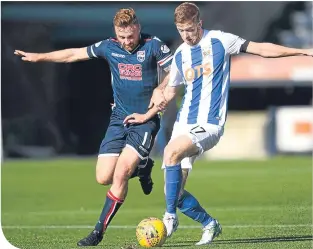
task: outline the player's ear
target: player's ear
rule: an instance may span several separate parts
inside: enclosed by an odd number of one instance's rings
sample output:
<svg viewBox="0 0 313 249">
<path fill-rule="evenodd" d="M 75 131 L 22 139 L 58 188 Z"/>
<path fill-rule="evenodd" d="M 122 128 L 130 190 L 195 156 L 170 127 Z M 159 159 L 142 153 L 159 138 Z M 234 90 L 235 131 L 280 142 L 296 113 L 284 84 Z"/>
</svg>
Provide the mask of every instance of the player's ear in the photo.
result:
<svg viewBox="0 0 313 249">
<path fill-rule="evenodd" d="M 139 34 L 141 31 L 141 25 L 139 23 L 138 26 Z"/>
<path fill-rule="evenodd" d="M 202 23 L 203 23 L 201 19 L 198 24 L 201 29 L 202 27 Z"/>
</svg>

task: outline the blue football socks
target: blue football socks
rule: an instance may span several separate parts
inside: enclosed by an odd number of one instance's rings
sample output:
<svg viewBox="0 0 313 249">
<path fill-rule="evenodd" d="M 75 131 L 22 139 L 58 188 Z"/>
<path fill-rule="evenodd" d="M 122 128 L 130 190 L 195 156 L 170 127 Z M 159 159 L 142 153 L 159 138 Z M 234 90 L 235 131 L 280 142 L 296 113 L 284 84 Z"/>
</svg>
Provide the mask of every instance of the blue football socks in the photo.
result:
<svg viewBox="0 0 313 249">
<path fill-rule="evenodd" d="M 180 196 L 179 200 L 178 205 L 179 210 L 188 217 L 200 223 L 204 226 L 208 225 L 213 219 L 201 206 L 197 199 L 191 194 L 188 191 L 184 190 L 184 193 Z"/>
<path fill-rule="evenodd" d="M 178 204 L 179 193 L 180 191 L 181 186 L 182 176 L 181 164 L 178 164 L 174 166 L 166 166 L 166 175 L 165 179 L 166 183 L 166 208 L 168 213 L 172 214 L 176 214 L 176 208 Z"/>
</svg>

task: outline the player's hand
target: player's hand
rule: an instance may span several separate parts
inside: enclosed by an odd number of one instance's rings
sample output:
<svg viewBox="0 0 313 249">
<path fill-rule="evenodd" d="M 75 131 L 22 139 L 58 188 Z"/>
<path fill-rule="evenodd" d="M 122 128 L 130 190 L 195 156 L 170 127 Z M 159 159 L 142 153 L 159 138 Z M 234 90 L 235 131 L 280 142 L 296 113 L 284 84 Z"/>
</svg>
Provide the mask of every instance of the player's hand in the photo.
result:
<svg viewBox="0 0 313 249">
<path fill-rule="evenodd" d="M 131 124 L 141 124 L 146 122 L 147 121 L 147 117 L 146 114 L 142 114 L 134 113 L 130 115 L 129 115 L 124 119 L 123 123 L 124 125 Z"/>
<path fill-rule="evenodd" d="M 165 98 L 164 99 L 163 91 L 160 89 L 155 89 L 153 92 L 153 94 L 150 101 L 149 107 L 148 107 L 149 109 L 153 107 L 154 105 L 161 111 L 165 109 L 167 102 Z"/>
<path fill-rule="evenodd" d="M 19 50 L 15 50 L 14 53 L 15 55 L 20 56 L 23 61 L 34 62 L 38 62 L 39 60 L 39 54 L 37 53 L 30 53 Z"/>
</svg>

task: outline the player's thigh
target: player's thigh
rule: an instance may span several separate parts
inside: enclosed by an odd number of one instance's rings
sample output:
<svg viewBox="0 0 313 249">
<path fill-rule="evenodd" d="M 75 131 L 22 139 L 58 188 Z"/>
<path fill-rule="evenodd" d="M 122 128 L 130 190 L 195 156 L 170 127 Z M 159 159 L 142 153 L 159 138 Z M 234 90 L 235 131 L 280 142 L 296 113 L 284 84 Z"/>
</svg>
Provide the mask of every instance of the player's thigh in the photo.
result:
<svg viewBox="0 0 313 249">
<path fill-rule="evenodd" d="M 190 159 L 182 159 L 182 164 L 183 164 L 187 166 L 194 160 L 190 158 L 198 152 L 197 146 L 193 146 L 193 142 L 189 135 L 189 133 L 190 125 L 186 124 L 182 124 L 175 122 L 173 129 L 171 138 L 168 144 L 168 149 L 174 150 L 174 152 L 176 147 L 177 152 L 182 151 L 184 152 L 182 156 L 182 158 L 188 158 Z"/>
<path fill-rule="evenodd" d="M 153 146 L 155 138 L 160 127 L 160 122 L 159 118 L 155 118 L 143 124 L 129 126 L 127 132 L 126 147 L 131 149 L 135 152 L 136 152 L 139 158 L 144 161 L 147 160 Z"/>
<path fill-rule="evenodd" d="M 113 116 L 113 118 L 111 117 L 110 123 L 107 129 L 105 136 L 102 141 L 99 150 L 99 157 L 106 156 L 119 156 L 125 146 L 126 140 L 126 129 L 123 124 L 123 120 L 120 118 Z"/>
<path fill-rule="evenodd" d="M 141 160 L 141 159 L 138 154 L 133 148 L 129 147 L 125 147 L 120 155 L 117 160 L 113 178 L 113 182 L 122 182 L 128 180 L 137 166 Z"/>
<path fill-rule="evenodd" d="M 170 142 L 169 140 L 169 144 L 176 140 L 176 138 L 177 138 L 183 135 L 188 135 L 188 130 L 189 132 L 190 126 L 188 125 L 183 125 L 179 123 L 175 122 L 172 132 Z M 197 156 L 185 156 L 187 157 L 183 157 L 181 161 L 181 168 L 183 169 L 187 169 L 190 171 L 192 168 L 193 163 L 196 157 Z M 176 148 L 176 143 L 172 143 L 174 144 L 171 144 L 173 148 L 174 149 L 178 149 L 178 147 Z M 162 169 L 165 169 L 165 164 L 164 159 L 163 157 Z M 192 149 L 196 150 L 193 152 L 197 152 L 199 150 L 195 147 Z M 191 145 L 189 142 L 190 142 L 190 139 L 187 138 L 188 143 Z M 174 153 L 174 151 L 171 152 Z"/>
<path fill-rule="evenodd" d="M 206 151 L 207 151 L 213 148 L 218 143 L 220 139 L 223 134 L 223 127 L 217 125 L 211 124 L 204 124 L 202 125 L 194 125 L 194 126 L 190 128 L 188 136 L 189 136 L 193 143 L 194 144 L 199 148 L 199 155 Z"/>
<path fill-rule="evenodd" d="M 165 149 L 164 154 L 164 162 L 167 166 L 170 165 L 178 163 L 176 162 L 180 162 L 186 157 L 191 157 L 198 154 L 199 153 L 199 149 L 197 145 L 193 143 L 192 139 L 187 135 L 189 134 L 184 134 L 172 139 L 168 144 Z"/>
<path fill-rule="evenodd" d="M 96 179 L 99 184 L 106 185 L 112 184 L 113 180 L 113 177 L 116 165 L 118 160 L 118 156 L 110 156 L 103 154 L 105 155 L 102 155 L 98 156 L 97 164 L 96 165 Z"/>
<path fill-rule="evenodd" d="M 184 135 L 189 137 L 191 142 L 196 146 L 199 148 L 198 155 L 202 154 L 203 152 L 211 149 L 219 142 L 220 138 L 223 134 L 223 127 L 217 125 L 209 124 L 205 124 L 201 125 L 197 124 L 181 124 L 176 122 L 173 129 L 171 140 L 170 142 L 177 140 L 178 137 L 184 136 Z M 195 156 L 193 155 L 188 155 L 191 156 Z"/>
</svg>

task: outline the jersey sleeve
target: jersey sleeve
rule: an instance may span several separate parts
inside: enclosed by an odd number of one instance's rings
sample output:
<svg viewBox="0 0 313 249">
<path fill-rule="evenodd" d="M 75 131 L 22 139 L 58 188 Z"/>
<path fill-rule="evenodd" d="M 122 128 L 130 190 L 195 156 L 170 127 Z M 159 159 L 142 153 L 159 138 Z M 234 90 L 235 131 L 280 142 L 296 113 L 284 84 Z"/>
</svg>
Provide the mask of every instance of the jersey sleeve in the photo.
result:
<svg viewBox="0 0 313 249">
<path fill-rule="evenodd" d="M 158 64 L 164 71 L 169 72 L 172 61 L 173 55 L 171 51 L 167 45 L 162 41 L 156 37 L 153 38 L 154 42 L 154 53 Z"/>
<path fill-rule="evenodd" d="M 178 68 L 176 60 L 174 55 L 174 58 L 173 58 L 170 70 L 170 78 L 168 84 L 168 85 L 172 87 L 176 87 L 184 83 L 183 78 Z"/>
<path fill-rule="evenodd" d="M 107 57 L 107 53 L 108 49 L 109 39 L 105 40 L 103 40 L 96 43 L 87 47 L 87 51 L 89 58 L 102 58 L 106 59 Z"/>
<path fill-rule="evenodd" d="M 227 53 L 232 55 L 233 54 L 238 54 L 240 53 L 240 49 L 242 45 L 243 45 L 246 40 L 236 35 L 229 33 L 221 32 L 222 36 L 222 39 L 226 49 L 227 49 Z"/>
</svg>

